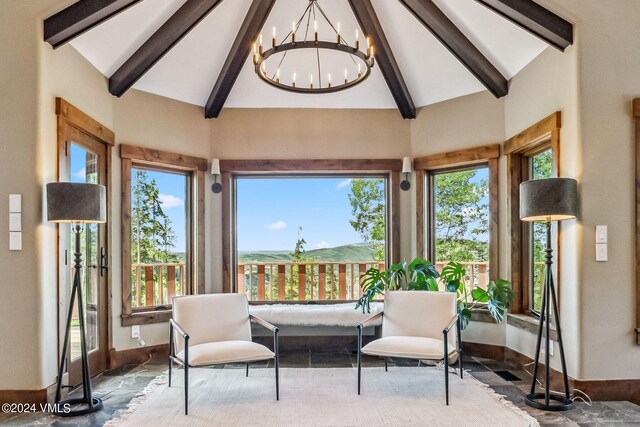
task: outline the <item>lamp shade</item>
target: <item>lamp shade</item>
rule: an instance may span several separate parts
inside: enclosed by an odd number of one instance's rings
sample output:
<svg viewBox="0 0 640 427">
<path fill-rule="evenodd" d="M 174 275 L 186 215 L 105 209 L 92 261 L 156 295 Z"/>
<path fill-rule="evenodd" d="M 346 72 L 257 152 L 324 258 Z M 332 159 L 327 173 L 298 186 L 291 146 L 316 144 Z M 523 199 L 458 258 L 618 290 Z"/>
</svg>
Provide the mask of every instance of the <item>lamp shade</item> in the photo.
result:
<svg viewBox="0 0 640 427">
<path fill-rule="evenodd" d="M 549 179 L 543 179 L 526 181 L 520 184 L 520 219 L 527 222 L 540 221 L 558 221 L 575 218 L 577 210 L 577 184 L 576 180 L 568 178 L 551 178 Z"/>
<path fill-rule="evenodd" d="M 412 169 L 411 158 L 409 157 L 405 157 L 403 158 L 402 169 L 402 173 L 411 173 Z"/>
<path fill-rule="evenodd" d="M 47 197 L 47 213 L 48 221 L 53 222 L 90 223 L 101 223 L 106 222 L 106 190 L 104 186 L 96 184 L 60 182 L 58 183 L 50 183 L 46 185 Z"/>
</svg>

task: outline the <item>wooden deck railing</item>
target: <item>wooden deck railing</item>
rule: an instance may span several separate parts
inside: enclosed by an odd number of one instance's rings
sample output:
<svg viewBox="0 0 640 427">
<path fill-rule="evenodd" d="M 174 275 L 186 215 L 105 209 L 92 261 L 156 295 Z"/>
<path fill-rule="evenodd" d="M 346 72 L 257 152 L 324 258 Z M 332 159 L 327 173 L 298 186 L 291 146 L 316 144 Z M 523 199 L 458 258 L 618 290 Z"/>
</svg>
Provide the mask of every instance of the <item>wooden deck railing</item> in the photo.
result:
<svg viewBox="0 0 640 427">
<path fill-rule="evenodd" d="M 150 307 L 160 305 L 169 305 L 174 296 L 184 295 L 186 272 L 184 263 L 154 263 L 152 264 L 132 264 L 132 308 L 137 308 Z"/>
<path fill-rule="evenodd" d="M 322 300 L 352 300 L 357 298 L 361 295 L 360 286 L 360 276 L 368 269 L 372 267 L 385 268 L 384 262 L 307 262 L 303 263 L 283 262 L 266 263 L 262 262 L 247 262 L 237 264 L 237 277 L 238 293 L 246 293 L 249 300 L 260 301 Z"/>
<path fill-rule="evenodd" d="M 331 300 L 352 300 L 361 297 L 360 277 L 366 270 L 372 267 L 385 268 L 384 262 L 307 262 L 303 263 L 283 262 L 244 262 L 238 264 L 236 274 L 238 293 L 245 293 L 249 300 L 258 301 Z M 477 287 L 486 289 L 490 281 L 488 262 L 465 262 L 461 264 L 466 270 L 465 283 L 469 291 Z M 544 263 L 536 263 L 536 270 L 541 269 L 542 274 L 538 274 L 537 278 L 544 277 Z M 446 263 L 435 264 L 439 272 Z"/>
</svg>

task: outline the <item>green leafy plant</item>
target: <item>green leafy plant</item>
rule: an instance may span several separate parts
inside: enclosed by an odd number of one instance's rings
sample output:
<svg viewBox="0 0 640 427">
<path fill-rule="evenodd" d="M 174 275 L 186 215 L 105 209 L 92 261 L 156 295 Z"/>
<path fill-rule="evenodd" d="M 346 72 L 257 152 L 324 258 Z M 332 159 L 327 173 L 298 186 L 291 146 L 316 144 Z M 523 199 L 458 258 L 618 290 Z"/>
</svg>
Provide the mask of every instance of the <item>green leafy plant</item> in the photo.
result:
<svg viewBox="0 0 640 427">
<path fill-rule="evenodd" d="M 364 312 L 370 312 L 370 302 L 389 291 L 393 291 L 401 289 L 421 291 L 440 291 L 455 292 L 457 297 L 462 330 L 470 323 L 472 309 L 486 309 L 489 313 L 498 323 L 502 321 L 506 312 L 513 302 L 514 298 L 514 293 L 509 281 L 499 279 L 488 284 L 486 290 L 478 287 L 468 291 L 464 281 L 467 272 L 462 264 L 457 262 L 448 262 L 439 273 L 435 266 L 428 260 L 417 258 L 408 264 L 404 262 L 391 265 L 388 270 L 382 271 L 374 267 L 369 269 L 363 274 L 361 284 L 363 292 L 362 296 L 356 303 L 356 309 L 360 309 Z"/>
</svg>

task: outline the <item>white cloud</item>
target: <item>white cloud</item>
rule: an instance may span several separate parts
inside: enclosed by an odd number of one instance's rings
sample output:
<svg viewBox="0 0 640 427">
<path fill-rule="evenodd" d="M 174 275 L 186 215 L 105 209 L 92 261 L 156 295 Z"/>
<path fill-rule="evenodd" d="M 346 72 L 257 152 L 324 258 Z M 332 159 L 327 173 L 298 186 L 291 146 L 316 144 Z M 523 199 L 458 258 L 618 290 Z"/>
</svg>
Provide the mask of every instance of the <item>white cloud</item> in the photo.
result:
<svg viewBox="0 0 640 427">
<path fill-rule="evenodd" d="M 84 167 L 74 173 L 73 174 L 74 177 L 78 179 L 85 180 L 86 176 L 86 168 Z"/>
<path fill-rule="evenodd" d="M 283 229 L 287 227 L 287 223 L 281 220 L 280 220 L 266 226 L 267 229 L 274 230 L 278 230 Z"/>
<path fill-rule="evenodd" d="M 340 190 L 350 185 L 352 181 L 352 179 L 345 179 L 337 184 L 336 189 L 336 190 Z"/>
<path fill-rule="evenodd" d="M 184 201 L 180 198 L 176 196 L 168 194 L 159 194 L 159 199 L 162 206 L 162 208 L 167 209 L 184 205 Z"/>
<path fill-rule="evenodd" d="M 330 248 L 331 246 L 328 242 L 324 241 L 322 241 L 314 245 L 314 249 L 317 249 Z"/>
</svg>

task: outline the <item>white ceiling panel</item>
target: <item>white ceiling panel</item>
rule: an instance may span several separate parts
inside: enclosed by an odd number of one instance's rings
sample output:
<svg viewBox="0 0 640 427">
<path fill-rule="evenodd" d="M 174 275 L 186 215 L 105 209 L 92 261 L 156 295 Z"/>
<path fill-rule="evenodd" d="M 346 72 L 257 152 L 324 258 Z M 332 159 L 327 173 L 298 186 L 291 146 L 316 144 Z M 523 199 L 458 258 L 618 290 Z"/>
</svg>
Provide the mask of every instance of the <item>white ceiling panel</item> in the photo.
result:
<svg viewBox="0 0 640 427">
<path fill-rule="evenodd" d="M 135 84 L 133 88 L 204 107 L 252 0 L 224 0 Z M 377 13 L 414 102 L 417 107 L 485 90 L 482 84 L 397 0 L 371 0 Z M 443 11 L 496 67 L 509 80 L 547 47 L 545 43 L 487 9 L 474 0 L 433 0 Z M 108 78 L 133 53 L 183 4 L 185 0 L 144 0 L 119 15 L 72 41 L 71 45 Z M 224 106 L 241 108 L 395 108 L 395 103 L 378 66 L 374 67 L 372 74 L 365 82 L 349 90 L 330 94 L 308 95 L 279 90 L 264 83 L 255 75 L 252 60 L 249 56 Z M 278 42 L 290 32 L 292 21 L 298 21 L 309 0 L 278 0 L 263 28 L 263 39 L 267 50 L 271 43 L 272 28 L 276 26 Z M 334 24 L 340 23 L 343 36 L 353 45 L 357 23 L 347 0 L 320 0 L 320 4 Z M 299 84 L 308 85 L 311 73 L 316 85 L 318 77 L 317 66 L 312 54 L 309 61 L 302 54 L 294 53 L 281 64 L 281 79 L 290 81 L 295 70 Z M 356 72 L 355 66 L 328 52 L 321 51 L 321 74 L 324 83 L 330 73 L 333 81 L 343 80 L 345 67 L 349 75 Z M 320 38 L 333 40 L 335 36 L 323 19 L 318 17 Z M 304 22 L 297 34 L 297 40 L 302 39 L 306 26 Z M 278 66 L 268 60 L 267 69 L 273 73 Z M 313 26 L 311 22 L 308 35 L 312 38 Z"/>
</svg>

